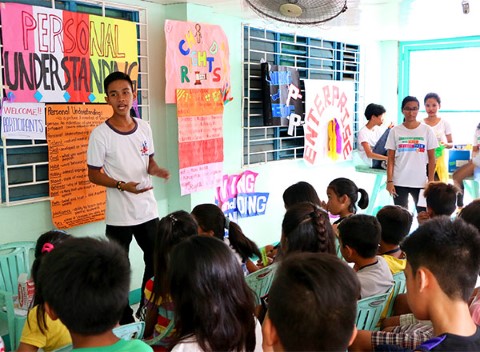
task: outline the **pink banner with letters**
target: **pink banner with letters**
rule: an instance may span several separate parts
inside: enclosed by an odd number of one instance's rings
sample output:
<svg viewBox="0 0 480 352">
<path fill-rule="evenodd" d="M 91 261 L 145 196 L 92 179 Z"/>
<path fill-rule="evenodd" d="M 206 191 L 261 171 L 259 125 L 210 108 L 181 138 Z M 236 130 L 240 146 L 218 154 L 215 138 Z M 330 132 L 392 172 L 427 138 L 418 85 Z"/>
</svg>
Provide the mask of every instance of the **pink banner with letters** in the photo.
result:
<svg viewBox="0 0 480 352">
<path fill-rule="evenodd" d="M 166 37 L 166 62 L 165 66 L 166 84 L 165 97 L 166 103 L 176 103 L 176 89 L 209 88 L 215 88 L 222 91 L 225 101 L 229 100 L 230 82 L 229 47 L 226 35 L 220 26 L 200 23 L 166 20 L 164 28 Z"/>
</svg>

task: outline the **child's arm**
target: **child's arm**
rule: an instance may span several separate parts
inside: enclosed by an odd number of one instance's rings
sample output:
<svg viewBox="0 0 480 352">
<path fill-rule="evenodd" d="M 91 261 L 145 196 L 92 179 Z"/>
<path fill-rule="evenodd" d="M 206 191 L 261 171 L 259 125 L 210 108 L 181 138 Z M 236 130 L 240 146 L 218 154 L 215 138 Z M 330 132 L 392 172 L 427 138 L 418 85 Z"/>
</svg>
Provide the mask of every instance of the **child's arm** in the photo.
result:
<svg viewBox="0 0 480 352">
<path fill-rule="evenodd" d="M 17 350 L 17 352 L 34 352 L 38 351 L 39 348 L 36 346 L 31 345 L 26 343 L 20 342 L 20 344 Z"/>
<path fill-rule="evenodd" d="M 361 144 L 363 147 L 367 157 L 371 159 L 382 160 L 388 161 L 388 157 L 377 153 L 374 153 L 371 148 L 368 142 L 362 142 Z"/>
<path fill-rule="evenodd" d="M 150 175 L 159 177 L 168 180 L 170 176 L 170 174 L 168 170 L 160 167 L 159 166 L 154 159 L 153 156 L 150 156 L 149 161 L 148 170 L 148 174 Z"/>
</svg>

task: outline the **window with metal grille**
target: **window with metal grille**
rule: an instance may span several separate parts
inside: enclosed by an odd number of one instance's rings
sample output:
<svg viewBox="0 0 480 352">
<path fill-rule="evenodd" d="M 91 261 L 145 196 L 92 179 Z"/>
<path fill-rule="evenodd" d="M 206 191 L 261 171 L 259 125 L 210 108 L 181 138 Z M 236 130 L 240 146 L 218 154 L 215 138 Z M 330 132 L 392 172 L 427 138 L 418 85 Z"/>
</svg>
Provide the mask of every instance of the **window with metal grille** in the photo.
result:
<svg viewBox="0 0 480 352">
<path fill-rule="evenodd" d="M 17 140 L 9 139 L 4 142 L 3 138 L 0 142 L 0 170 L 1 202 L 6 205 L 13 205 L 48 200 L 49 196 L 48 153 L 47 140 Z M 138 110 L 142 119 L 149 121 L 148 66 L 146 10 L 143 8 L 125 5 L 112 4 L 104 1 L 91 1 L 87 0 L 80 2 L 71 1 L 33 0 L 4 0 L 4 2 L 12 2 L 89 14 L 120 19 L 135 22 L 137 26 L 138 70 L 137 94 L 138 100 Z M 0 65 L 3 73 L 4 67 L 0 57 Z"/>
<path fill-rule="evenodd" d="M 295 127 L 292 137 L 287 134 L 288 127 L 272 126 L 265 126 L 263 115 L 261 68 L 261 62 L 267 62 L 271 64 L 296 68 L 299 72 L 301 80 L 300 89 L 304 92 L 303 79 L 337 80 L 342 81 L 346 80 L 355 82 L 354 137 L 358 132 L 358 98 L 360 59 L 360 47 L 356 45 L 271 31 L 269 30 L 244 26 L 243 35 L 244 50 L 243 51 L 243 165 L 248 165 L 288 159 L 303 158 L 304 141 L 303 126 Z"/>
</svg>

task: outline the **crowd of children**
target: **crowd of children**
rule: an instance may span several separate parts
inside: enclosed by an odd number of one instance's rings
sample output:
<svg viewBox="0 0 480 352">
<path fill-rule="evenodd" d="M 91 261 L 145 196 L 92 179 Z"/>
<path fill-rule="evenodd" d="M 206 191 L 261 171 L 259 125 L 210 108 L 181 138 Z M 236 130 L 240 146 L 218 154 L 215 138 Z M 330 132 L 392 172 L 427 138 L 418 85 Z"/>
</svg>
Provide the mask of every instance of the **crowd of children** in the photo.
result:
<svg viewBox="0 0 480 352">
<path fill-rule="evenodd" d="M 94 352 L 165 351 L 346 351 L 397 351 L 401 350 L 480 351 L 480 293 L 473 291 L 480 272 L 480 200 L 471 201 L 453 221 L 460 187 L 441 182 L 430 182 L 425 188 L 426 208 L 417 203 L 426 180 L 433 181 L 435 171 L 434 150 L 440 144 L 447 148 L 452 146 L 450 127 L 435 115 L 441 105 L 439 96 L 431 92 L 424 101 L 428 116 L 424 121 L 439 133 L 416 120 L 419 104 L 415 97 L 406 97 L 401 105 L 405 123 L 390 130 L 380 130 L 386 110 L 380 105 L 370 104 L 365 112 L 368 122 L 362 133 L 361 144 L 365 159 L 374 159 L 373 168 L 387 161 L 387 189 L 395 198 L 395 205 L 384 205 L 375 216 L 357 213 L 357 207 L 367 209 L 369 194 L 348 178 L 335 178 L 326 189 L 327 201 L 321 201 L 314 187 L 305 180 L 292 185 L 283 192 L 285 208 L 278 248 L 271 248 L 272 255 L 269 261 L 256 264 L 255 259 L 262 259 L 262 252 L 216 204 L 199 204 L 190 212 L 179 210 L 164 216 L 155 227 L 153 246 L 144 252 L 154 253 L 152 262 L 145 264 L 154 271 L 145 283 L 138 318 L 145 321 L 144 339 L 122 340 L 115 335 L 114 328 L 122 322 L 130 286 L 130 266 L 125 246 L 111 236 L 106 240 L 88 237 L 76 238 L 61 231 L 50 231 L 38 237 L 32 271 L 35 288 L 35 297 L 24 328 L 18 352 L 51 351 L 71 344 L 74 351 Z M 357 300 L 390 292 L 394 283 L 393 274 L 405 272 L 407 290 L 405 295 L 396 297 L 395 312 L 411 313 L 384 320 L 385 331 L 356 331 Z M 260 327 L 253 293 L 244 277 L 273 262 L 275 277 L 267 297 L 261 297 L 267 312 Z M 106 178 L 101 184 L 123 192 L 131 186 L 131 194 L 150 192 L 150 186 L 137 190 L 137 185 Z M 400 142 L 408 137 L 422 137 L 423 151 L 414 155 Z M 409 193 L 415 199 L 419 227 L 410 234 L 413 218 L 406 206 Z M 167 178 L 169 174 L 153 170 L 153 174 Z M 409 168 L 415 168 L 415 179 Z"/>
</svg>

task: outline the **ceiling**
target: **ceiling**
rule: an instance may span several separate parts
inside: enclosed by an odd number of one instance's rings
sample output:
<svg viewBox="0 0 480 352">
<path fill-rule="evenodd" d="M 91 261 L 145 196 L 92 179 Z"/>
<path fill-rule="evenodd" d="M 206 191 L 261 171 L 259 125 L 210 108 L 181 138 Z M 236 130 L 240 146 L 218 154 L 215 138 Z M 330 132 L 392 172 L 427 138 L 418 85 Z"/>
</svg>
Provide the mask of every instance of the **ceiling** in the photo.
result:
<svg viewBox="0 0 480 352">
<path fill-rule="evenodd" d="M 320 26 L 320 30 L 340 32 L 349 35 L 367 36 L 372 39 L 383 40 L 410 40 L 468 36 L 480 34 L 480 0 L 347 0 L 348 10 L 333 20 Z M 212 7 L 215 12 L 231 16 L 240 17 L 251 23 L 262 22 L 269 26 L 285 26 L 279 23 L 275 24 L 271 20 L 259 19 L 243 0 L 190 0 L 186 1 L 170 0 L 145 0 L 160 4 L 169 4 L 187 2 Z M 463 14 L 462 1 L 469 2 L 470 14 Z M 319 29 L 314 27 L 307 27 L 302 30 L 307 32 Z M 270 0 L 258 0 L 264 2 Z"/>
</svg>

